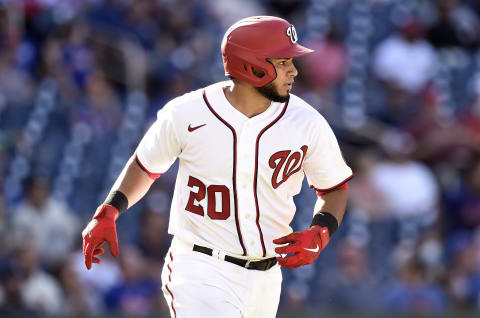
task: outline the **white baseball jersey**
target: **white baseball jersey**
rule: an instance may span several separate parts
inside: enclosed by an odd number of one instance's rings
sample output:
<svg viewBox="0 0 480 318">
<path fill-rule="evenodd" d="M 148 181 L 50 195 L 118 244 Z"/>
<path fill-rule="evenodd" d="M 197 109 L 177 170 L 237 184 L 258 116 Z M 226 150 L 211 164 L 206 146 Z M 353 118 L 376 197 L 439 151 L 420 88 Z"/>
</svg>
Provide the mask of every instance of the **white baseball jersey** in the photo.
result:
<svg viewBox="0 0 480 318">
<path fill-rule="evenodd" d="M 219 250 L 238 257 L 259 258 L 275 256 L 273 240 L 293 232 L 289 225 L 296 211 L 292 196 L 299 194 L 305 173 L 311 187 L 323 191 L 342 185 L 352 177 L 352 172 L 343 159 L 336 139 L 326 120 L 314 108 L 292 93 L 288 103 L 272 102 L 268 109 L 259 115 L 249 118 L 232 106 L 225 97 L 224 89 L 232 83 L 227 80 L 173 99 L 158 112 L 157 120 L 148 131 L 140 143 L 136 152 L 137 160 L 142 167 L 153 176 L 158 176 L 167 170 L 178 156 L 179 167 L 171 209 L 169 232 L 185 241 Z"/>
</svg>

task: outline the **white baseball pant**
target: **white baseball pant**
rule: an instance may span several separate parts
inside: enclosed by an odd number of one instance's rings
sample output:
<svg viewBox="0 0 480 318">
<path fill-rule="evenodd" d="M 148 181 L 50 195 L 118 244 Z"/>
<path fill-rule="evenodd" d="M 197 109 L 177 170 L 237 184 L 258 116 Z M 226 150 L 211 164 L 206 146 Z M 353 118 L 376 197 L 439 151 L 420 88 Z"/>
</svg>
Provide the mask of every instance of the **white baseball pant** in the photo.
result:
<svg viewBox="0 0 480 318">
<path fill-rule="evenodd" d="M 282 277 L 280 266 L 276 265 L 267 271 L 249 270 L 216 257 L 193 251 L 193 245 L 175 238 L 165 258 L 165 262 L 162 273 L 162 287 L 172 318 L 214 317 L 231 318 L 252 318 L 256 317 L 269 318 L 274 318 L 277 312 L 280 296 Z"/>
</svg>

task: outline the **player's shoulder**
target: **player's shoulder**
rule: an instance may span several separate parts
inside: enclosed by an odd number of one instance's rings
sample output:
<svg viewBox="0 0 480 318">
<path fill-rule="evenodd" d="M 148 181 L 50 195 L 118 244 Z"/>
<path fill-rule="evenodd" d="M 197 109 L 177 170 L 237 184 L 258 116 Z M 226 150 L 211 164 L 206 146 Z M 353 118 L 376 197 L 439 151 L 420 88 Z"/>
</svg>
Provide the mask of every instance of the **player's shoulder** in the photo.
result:
<svg viewBox="0 0 480 318">
<path fill-rule="evenodd" d="M 184 94 L 174 98 L 165 104 L 164 108 L 168 109 L 172 111 L 181 109 L 185 108 L 189 108 L 193 106 L 198 104 L 198 102 L 202 100 L 202 94 L 203 88 L 188 92 Z"/>
<path fill-rule="evenodd" d="M 290 98 L 286 112 L 284 116 L 284 120 L 292 123 L 298 129 L 302 128 L 308 131 L 316 131 L 320 133 L 326 130 L 330 130 L 330 125 L 322 114 L 316 109 L 307 102 L 301 98 L 294 94 L 290 94 Z"/>
<path fill-rule="evenodd" d="M 167 103 L 165 105 L 160 111 L 164 110 L 174 113 L 178 113 L 183 111 L 187 111 L 190 113 L 198 111 L 203 111 L 204 101 L 204 91 L 211 91 L 219 88 L 220 87 L 225 86 L 227 82 L 218 82 L 211 85 L 194 90 L 172 99 Z"/>
<path fill-rule="evenodd" d="M 290 96 L 288 104 L 288 108 L 292 111 L 294 111 L 311 115 L 314 114 L 319 114 L 318 111 L 307 102 L 298 96 L 294 94 L 290 93 Z"/>
<path fill-rule="evenodd" d="M 324 119 L 322 115 L 312 106 L 307 102 L 301 98 L 294 94 L 290 94 L 290 98 L 288 104 L 287 112 L 292 115 L 305 117 L 305 119 L 311 120 L 316 121 L 314 120 Z"/>
</svg>

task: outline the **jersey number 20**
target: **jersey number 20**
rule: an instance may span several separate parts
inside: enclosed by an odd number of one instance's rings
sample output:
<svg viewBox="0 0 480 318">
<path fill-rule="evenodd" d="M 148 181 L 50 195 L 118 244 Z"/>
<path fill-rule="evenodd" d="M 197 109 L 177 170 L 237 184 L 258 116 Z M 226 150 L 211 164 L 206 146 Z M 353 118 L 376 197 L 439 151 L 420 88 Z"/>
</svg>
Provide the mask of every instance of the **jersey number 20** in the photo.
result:
<svg viewBox="0 0 480 318">
<path fill-rule="evenodd" d="M 211 185 L 206 187 L 204 183 L 198 179 L 191 176 L 190 175 L 187 186 L 191 188 L 198 187 L 198 192 L 191 191 L 188 202 L 185 209 L 193 213 L 204 216 L 204 208 L 200 205 L 195 203 L 195 201 L 199 202 L 203 200 L 207 197 L 207 214 L 211 219 L 222 220 L 226 220 L 230 215 L 230 195 L 228 187 L 221 185 Z M 216 210 L 217 206 L 216 201 L 217 193 L 219 193 L 221 197 L 221 211 Z"/>
</svg>

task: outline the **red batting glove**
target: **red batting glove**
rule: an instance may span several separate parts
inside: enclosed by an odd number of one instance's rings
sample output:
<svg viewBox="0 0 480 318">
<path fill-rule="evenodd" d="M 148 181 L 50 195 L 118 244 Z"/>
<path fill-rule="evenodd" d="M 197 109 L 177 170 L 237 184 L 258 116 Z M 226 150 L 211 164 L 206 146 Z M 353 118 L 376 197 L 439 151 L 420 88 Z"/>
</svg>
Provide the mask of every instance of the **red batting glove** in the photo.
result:
<svg viewBox="0 0 480 318">
<path fill-rule="evenodd" d="M 277 257 L 278 264 L 283 267 L 293 269 L 310 263 L 311 265 L 328 243 L 330 238 L 329 232 L 327 227 L 322 227 L 315 225 L 309 229 L 298 232 L 294 232 L 286 236 L 273 240 L 273 243 L 278 244 L 290 244 L 275 248 L 275 252 L 279 254 L 295 254 L 287 257 Z"/>
<path fill-rule="evenodd" d="M 100 247 L 104 242 L 108 242 L 111 253 L 114 257 L 118 257 L 119 253 L 118 241 L 115 222 L 119 215 L 118 209 L 110 205 L 104 204 L 98 207 L 94 216 L 82 233 L 83 241 L 83 252 L 87 269 L 90 270 L 92 263 L 101 263 L 100 259 L 96 257 L 104 253 L 104 250 Z"/>
</svg>

